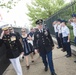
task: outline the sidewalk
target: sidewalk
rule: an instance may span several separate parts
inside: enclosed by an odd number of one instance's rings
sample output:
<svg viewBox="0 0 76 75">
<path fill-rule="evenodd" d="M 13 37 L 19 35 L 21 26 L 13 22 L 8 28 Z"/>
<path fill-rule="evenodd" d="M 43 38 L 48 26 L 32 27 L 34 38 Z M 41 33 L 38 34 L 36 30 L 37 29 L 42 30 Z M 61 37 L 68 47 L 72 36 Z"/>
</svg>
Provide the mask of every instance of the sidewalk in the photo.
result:
<svg viewBox="0 0 76 75">
<path fill-rule="evenodd" d="M 72 53 L 72 54 L 76 55 L 76 46 L 71 45 Z M 57 41 L 55 37 L 52 38 L 55 44 L 57 44 Z"/>
<path fill-rule="evenodd" d="M 76 57 L 72 55 L 72 57 L 68 58 L 65 57 L 66 53 L 67 52 L 62 52 L 61 49 L 57 49 L 55 45 L 55 49 L 53 51 L 53 59 L 55 70 L 57 74 L 58 75 L 76 75 L 76 63 L 74 63 L 74 61 L 76 58 Z M 30 68 L 28 71 L 26 68 L 25 60 L 22 62 L 21 63 L 22 68 L 23 72 L 23 75 L 51 75 L 49 69 L 46 73 L 44 70 L 44 66 L 42 62 L 41 57 L 40 58 L 38 54 L 37 53 L 34 57 L 35 61 L 36 62 L 32 63 L 30 57 L 29 55 Z M 16 75 L 16 74 L 11 64 L 10 65 L 6 70 L 3 75 Z"/>
</svg>

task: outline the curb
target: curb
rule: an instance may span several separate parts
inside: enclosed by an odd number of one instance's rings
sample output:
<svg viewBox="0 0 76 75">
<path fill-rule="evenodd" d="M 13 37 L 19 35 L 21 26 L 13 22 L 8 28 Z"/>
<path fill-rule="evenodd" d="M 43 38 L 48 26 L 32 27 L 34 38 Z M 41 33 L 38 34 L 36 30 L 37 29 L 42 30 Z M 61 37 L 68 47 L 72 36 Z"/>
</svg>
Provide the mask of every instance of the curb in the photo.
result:
<svg viewBox="0 0 76 75">
<path fill-rule="evenodd" d="M 76 55 L 76 46 L 72 45 L 71 46 L 72 54 Z M 55 37 L 52 37 L 53 40 L 56 45 L 57 43 L 57 41 Z"/>
</svg>

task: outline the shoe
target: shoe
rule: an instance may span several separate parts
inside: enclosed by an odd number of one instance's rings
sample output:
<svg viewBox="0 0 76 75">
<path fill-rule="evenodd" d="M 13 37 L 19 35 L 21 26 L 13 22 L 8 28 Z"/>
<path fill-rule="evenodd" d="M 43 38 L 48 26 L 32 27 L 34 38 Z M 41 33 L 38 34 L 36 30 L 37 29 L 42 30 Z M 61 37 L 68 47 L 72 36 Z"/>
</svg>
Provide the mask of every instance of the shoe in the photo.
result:
<svg viewBox="0 0 76 75">
<path fill-rule="evenodd" d="M 33 52 L 33 55 L 35 55 L 35 52 Z"/>
<path fill-rule="evenodd" d="M 46 68 L 43 70 L 48 71 L 48 67 L 44 67 Z"/>
<path fill-rule="evenodd" d="M 65 50 L 62 51 L 65 52 Z"/>
<path fill-rule="evenodd" d="M 64 48 L 63 50 L 62 48 L 61 51 L 65 52 Z"/>
<path fill-rule="evenodd" d="M 26 66 L 27 70 L 31 67 L 30 66 Z"/>
<path fill-rule="evenodd" d="M 56 48 L 59 49 L 59 47 Z"/>
<path fill-rule="evenodd" d="M 64 55 L 67 57 L 71 57 L 71 55 Z"/>
<path fill-rule="evenodd" d="M 30 61 L 33 63 L 34 63 L 34 60 Z"/>
<path fill-rule="evenodd" d="M 69 55 L 64 55 L 67 57 Z"/>
<path fill-rule="evenodd" d="M 76 60 L 73 62 L 76 63 Z"/>
<path fill-rule="evenodd" d="M 55 72 L 53 73 L 50 74 L 52 75 L 57 75 Z"/>
<path fill-rule="evenodd" d="M 57 49 L 63 48 L 61 47 L 57 47 Z"/>
<path fill-rule="evenodd" d="M 21 58 L 24 59 L 24 56 Z"/>
<path fill-rule="evenodd" d="M 63 49 L 60 50 L 63 51 Z"/>
</svg>

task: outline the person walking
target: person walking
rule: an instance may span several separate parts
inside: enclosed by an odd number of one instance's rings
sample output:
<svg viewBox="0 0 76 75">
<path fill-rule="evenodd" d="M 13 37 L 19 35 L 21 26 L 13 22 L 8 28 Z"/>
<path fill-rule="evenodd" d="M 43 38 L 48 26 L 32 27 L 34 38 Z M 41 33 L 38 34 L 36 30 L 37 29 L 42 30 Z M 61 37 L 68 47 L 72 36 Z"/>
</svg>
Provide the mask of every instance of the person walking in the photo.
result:
<svg viewBox="0 0 76 75">
<path fill-rule="evenodd" d="M 25 59 L 26 61 L 26 66 L 27 70 L 30 68 L 29 61 L 28 57 L 32 51 L 31 52 L 31 48 L 28 42 L 28 38 L 27 35 L 26 30 L 27 29 L 23 28 L 21 30 L 22 36 L 21 34 L 22 38 L 23 46 Z M 33 58 L 32 59 L 33 61 Z"/>
<path fill-rule="evenodd" d="M 6 55 L 8 59 L 9 59 L 13 66 L 17 74 L 18 75 L 23 75 L 22 70 L 19 59 L 19 55 L 24 54 L 22 46 L 18 38 L 17 39 L 17 35 L 13 33 L 10 33 L 8 25 L 4 25 L 3 27 L 2 25 L 2 32 L 0 38 L 0 45 L 1 47 L 4 42 L 6 49 Z"/>
<path fill-rule="evenodd" d="M 57 75 L 55 72 L 53 64 L 52 56 L 52 52 L 54 45 L 52 38 L 50 34 L 49 30 L 43 28 L 43 20 L 41 19 L 37 20 L 36 22 L 38 29 L 39 30 L 34 33 L 34 48 L 36 53 L 38 51 L 40 55 L 42 58 L 43 63 L 45 67 L 44 70 L 47 71 L 48 69 L 48 63 L 49 65 L 50 70 L 51 74 L 52 75 Z M 47 60 L 48 58 L 48 62 Z"/>
</svg>

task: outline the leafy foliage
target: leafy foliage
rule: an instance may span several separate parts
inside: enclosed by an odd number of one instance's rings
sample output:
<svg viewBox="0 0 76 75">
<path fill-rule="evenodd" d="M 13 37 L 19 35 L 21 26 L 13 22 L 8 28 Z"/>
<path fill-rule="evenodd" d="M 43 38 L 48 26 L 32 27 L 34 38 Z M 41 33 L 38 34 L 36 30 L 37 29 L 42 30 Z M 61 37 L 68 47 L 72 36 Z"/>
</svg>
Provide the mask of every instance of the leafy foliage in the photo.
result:
<svg viewBox="0 0 76 75">
<path fill-rule="evenodd" d="M 58 13 L 54 15 L 55 17 L 59 16 L 57 17 L 68 21 L 71 17 L 72 19 L 71 15 L 74 13 L 76 13 L 76 0 L 73 2 L 71 3 L 73 4 L 69 4 L 68 3 L 69 7 L 66 7 L 60 11 L 58 11 Z M 74 42 L 74 40 L 73 27 L 71 25 L 70 26 L 68 22 L 67 26 L 68 26 L 70 30 L 71 42 Z M 55 18 L 53 17 L 52 17 L 53 20 Z M 56 17 L 56 19 L 57 19 L 57 18 Z M 51 19 L 51 18 L 50 18 L 50 19 Z"/>
<path fill-rule="evenodd" d="M 16 7 L 16 4 L 21 0 L 0 0 L 0 6 L 1 8 L 5 8 L 12 9 L 15 5 Z"/>
<path fill-rule="evenodd" d="M 64 0 L 35 0 L 30 4 L 32 5 L 28 5 L 27 3 L 27 7 L 29 11 L 29 13 L 27 14 L 30 18 L 30 22 L 31 20 L 32 22 L 33 27 L 35 25 L 35 21 L 38 19 L 43 18 L 41 19 L 46 19 L 52 15 L 63 7 L 64 7 L 65 3 L 64 4 Z"/>
</svg>

